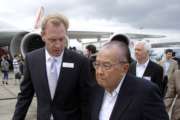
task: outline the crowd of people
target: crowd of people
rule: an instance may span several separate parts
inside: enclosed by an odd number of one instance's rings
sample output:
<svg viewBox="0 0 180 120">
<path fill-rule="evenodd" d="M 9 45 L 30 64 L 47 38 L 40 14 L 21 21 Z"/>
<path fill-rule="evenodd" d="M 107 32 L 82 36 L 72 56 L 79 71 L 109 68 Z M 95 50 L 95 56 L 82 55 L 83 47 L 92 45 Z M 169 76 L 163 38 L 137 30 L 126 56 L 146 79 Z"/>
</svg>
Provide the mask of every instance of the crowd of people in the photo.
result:
<svg viewBox="0 0 180 120">
<path fill-rule="evenodd" d="M 150 52 L 151 47 L 149 43 L 145 41 L 139 41 L 134 44 L 135 58 L 132 58 L 129 47 L 129 41 L 128 37 L 122 34 L 117 34 L 111 37 L 109 41 L 98 50 L 97 50 L 95 45 L 87 45 L 85 54 L 77 52 L 75 48 L 67 48 L 66 44 L 67 42 L 67 31 L 69 27 L 69 21 L 63 14 L 50 14 L 45 17 L 42 22 L 41 31 L 42 40 L 44 41 L 45 47 L 38 49 L 26 54 L 24 61 L 20 60 L 16 54 L 14 57 L 13 64 L 15 79 L 22 79 L 20 86 L 20 93 L 18 94 L 13 120 L 24 120 L 29 107 L 35 94 L 37 98 L 37 120 L 169 120 L 170 116 L 172 120 L 180 120 L 180 71 L 178 67 L 178 62 L 173 57 L 173 50 L 169 49 L 165 50 L 165 58 L 158 62 L 151 61 Z M 3 73 L 3 84 L 8 84 L 8 78 L 9 64 L 6 57 L 2 56 L 1 69 Z M 23 73 L 23 78 L 20 77 Z"/>
<path fill-rule="evenodd" d="M 18 55 L 15 55 L 12 59 L 8 54 L 4 54 L 3 56 L 2 54 L 0 61 L 1 65 L 0 67 L 2 74 L 2 85 L 8 85 L 8 82 L 10 78 L 9 79 L 9 74 L 12 70 L 13 71 L 15 82 L 14 80 L 14 84 L 17 84 L 17 80 L 19 85 L 20 81 L 20 80 L 23 75 L 23 69 L 24 63 L 22 57 Z"/>
</svg>

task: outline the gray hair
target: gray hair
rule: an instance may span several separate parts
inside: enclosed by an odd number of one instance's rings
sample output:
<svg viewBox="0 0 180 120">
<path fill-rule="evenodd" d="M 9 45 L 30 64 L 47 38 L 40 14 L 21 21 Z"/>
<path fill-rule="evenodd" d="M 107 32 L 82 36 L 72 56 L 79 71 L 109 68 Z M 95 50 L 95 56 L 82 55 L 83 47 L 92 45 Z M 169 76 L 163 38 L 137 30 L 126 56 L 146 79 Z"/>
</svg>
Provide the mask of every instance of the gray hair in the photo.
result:
<svg viewBox="0 0 180 120">
<path fill-rule="evenodd" d="M 102 48 L 102 49 L 111 50 L 113 48 L 118 49 L 117 53 L 118 51 L 118 56 L 117 56 L 120 62 L 122 59 L 126 59 L 124 60 L 127 61 L 129 64 L 130 62 L 130 51 L 128 45 L 126 43 L 117 41 L 111 41 L 105 44 L 104 45 Z M 120 54 L 120 51 L 123 51 L 123 57 L 122 54 Z"/>
<path fill-rule="evenodd" d="M 66 30 L 69 28 L 69 22 L 66 16 L 65 16 L 61 14 L 57 13 L 55 14 L 50 14 L 44 17 L 43 21 L 42 22 L 41 27 L 42 33 L 45 29 L 46 25 L 49 21 L 53 24 L 56 25 L 60 25 L 61 23 L 65 26 Z"/>
<path fill-rule="evenodd" d="M 145 40 L 141 40 L 143 41 L 139 41 L 135 42 L 135 48 L 137 44 L 143 44 L 143 48 L 148 52 L 150 52 L 151 48 L 151 44 Z"/>
</svg>

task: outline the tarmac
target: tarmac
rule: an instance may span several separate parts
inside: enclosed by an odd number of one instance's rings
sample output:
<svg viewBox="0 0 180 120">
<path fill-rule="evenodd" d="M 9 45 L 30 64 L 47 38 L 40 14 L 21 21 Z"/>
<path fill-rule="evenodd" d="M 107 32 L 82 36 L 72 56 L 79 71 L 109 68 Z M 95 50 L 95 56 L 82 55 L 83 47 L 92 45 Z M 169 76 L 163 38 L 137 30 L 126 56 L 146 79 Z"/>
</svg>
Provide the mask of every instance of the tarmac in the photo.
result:
<svg viewBox="0 0 180 120">
<path fill-rule="evenodd" d="M 14 113 L 16 103 L 17 99 L 17 96 L 20 90 L 19 89 L 19 83 L 20 85 L 19 81 L 15 81 L 14 76 L 15 75 L 11 72 L 10 71 L 9 76 L 8 85 L 3 85 L 2 82 L 2 73 L 0 73 L 0 120 L 12 120 L 12 117 Z M 34 97 L 30 107 L 26 116 L 26 119 L 24 120 L 36 120 L 36 114 L 37 106 L 36 97 Z"/>
</svg>

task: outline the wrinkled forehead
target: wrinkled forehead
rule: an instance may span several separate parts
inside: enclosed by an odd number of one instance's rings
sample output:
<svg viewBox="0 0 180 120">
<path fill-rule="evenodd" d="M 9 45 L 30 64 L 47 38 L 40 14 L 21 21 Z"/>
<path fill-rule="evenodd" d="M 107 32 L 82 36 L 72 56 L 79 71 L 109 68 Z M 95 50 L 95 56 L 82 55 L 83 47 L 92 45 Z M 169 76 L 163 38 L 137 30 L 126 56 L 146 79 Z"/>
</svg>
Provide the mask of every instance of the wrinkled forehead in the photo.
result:
<svg viewBox="0 0 180 120">
<path fill-rule="evenodd" d="M 144 47 L 146 46 L 142 43 L 140 43 L 135 46 L 135 50 L 138 50 L 148 53 L 148 49 Z"/>
<path fill-rule="evenodd" d="M 112 48 L 112 50 L 106 49 L 101 49 L 98 53 L 97 52 L 96 61 L 100 61 L 109 62 L 114 62 L 118 61 L 118 57 L 116 56 L 118 56 L 116 52 L 116 50 L 115 52 Z"/>
<path fill-rule="evenodd" d="M 146 44 L 142 43 L 138 43 L 136 44 L 135 45 L 135 50 L 136 48 L 140 49 L 144 49 L 144 45 Z"/>
<path fill-rule="evenodd" d="M 172 52 L 168 52 L 165 54 L 170 55 L 172 54 Z"/>
</svg>

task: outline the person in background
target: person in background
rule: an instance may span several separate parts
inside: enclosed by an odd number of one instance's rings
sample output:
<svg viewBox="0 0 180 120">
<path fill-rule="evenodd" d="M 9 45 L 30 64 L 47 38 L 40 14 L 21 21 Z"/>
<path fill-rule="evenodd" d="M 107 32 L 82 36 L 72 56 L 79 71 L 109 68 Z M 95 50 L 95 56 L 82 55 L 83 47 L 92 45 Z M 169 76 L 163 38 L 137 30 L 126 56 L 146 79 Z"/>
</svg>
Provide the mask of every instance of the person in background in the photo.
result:
<svg viewBox="0 0 180 120">
<path fill-rule="evenodd" d="M 89 63 L 88 59 L 84 56 L 81 55 L 66 48 L 67 42 L 67 32 L 69 25 L 68 19 L 64 15 L 60 14 L 51 14 L 44 17 L 42 22 L 41 31 L 41 35 L 42 39 L 45 43 L 45 47 L 35 50 L 26 54 L 25 60 L 24 75 L 23 79 L 20 85 L 20 93 L 18 94 L 17 101 L 14 114 L 13 116 L 13 120 L 24 120 L 29 107 L 32 101 L 34 94 L 36 94 L 37 102 L 37 120 L 87 120 L 87 114 L 88 97 L 89 97 L 88 93 L 89 87 L 88 83 L 90 78 Z"/>
<path fill-rule="evenodd" d="M 177 61 L 178 65 L 178 69 L 180 69 L 180 58 L 176 57 L 176 52 L 173 52 L 172 57 L 173 60 Z"/>
<path fill-rule="evenodd" d="M 20 72 L 23 77 L 24 71 L 24 59 L 21 58 L 19 61 L 20 67 Z"/>
<path fill-rule="evenodd" d="M 143 78 L 152 82 L 156 84 L 159 88 L 162 94 L 163 97 L 163 91 L 162 87 L 163 81 L 163 68 L 159 65 L 151 60 L 150 59 L 149 54 L 151 47 L 151 46 L 148 42 L 144 41 L 139 41 L 137 42 L 136 42 L 135 46 L 134 50 L 135 48 L 135 57 L 137 62 L 135 62 L 131 63 L 129 70 L 130 73 L 136 75 L 138 77 Z"/>
<path fill-rule="evenodd" d="M 75 46 L 73 47 L 70 46 L 69 49 L 70 50 L 82 55 L 83 55 L 83 52 L 82 51 L 77 49 Z"/>
<path fill-rule="evenodd" d="M 168 82 L 172 80 L 172 77 L 174 73 L 178 68 L 178 63 L 174 60 L 172 59 L 173 51 L 172 49 L 166 49 L 165 52 L 165 59 L 162 59 L 159 63 L 163 68 L 164 74 L 163 72 L 164 76 L 163 81 L 163 85 L 164 95 L 165 95 L 167 90 L 167 86 Z"/>
<path fill-rule="evenodd" d="M 1 70 L 3 74 L 2 82 L 3 86 L 4 84 L 8 85 L 9 73 L 9 62 L 7 61 L 7 57 L 6 56 L 2 56 L 1 66 Z"/>
<path fill-rule="evenodd" d="M 96 56 L 97 50 L 95 45 L 90 44 L 86 46 L 86 54 L 85 54 L 88 58 L 90 61 L 90 65 L 91 79 L 91 86 L 95 86 L 93 85 L 98 84 L 96 83 L 95 74 L 95 70 L 93 66 L 93 62 L 96 60 Z"/>
<path fill-rule="evenodd" d="M 75 52 L 76 52 L 77 48 L 76 50 L 76 47 L 69 47 L 69 49 Z"/>
<path fill-rule="evenodd" d="M 96 51 L 97 53 L 96 46 L 94 45 L 90 44 L 86 46 L 86 51 L 85 56 L 89 57 L 87 58 L 92 58 L 94 56 L 95 56 Z M 94 57 L 94 58 L 95 58 L 96 57 Z"/>
<path fill-rule="evenodd" d="M 180 70 L 176 70 L 174 73 L 173 77 L 171 78 L 173 79 L 168 82 L 168 87 L 165 98 L 164 99 L 164 100 L 166 107 L 167 112 L 170 112 L 170 108 L 172 107 L 171 120 L 180 120 Z"/>
<path fill-rule="evenodd" d="M 91 99 L 90 107 L 91 120 L 169 120 L 167 112 L 166 112 L 162 97 L 159 89 L 156 85 L 151 82 L 135 76 L 128 73 L 129 66 L 130 60 L 130 54 L 128 49 L 128 45 L 122 42 L 116 41 L 112 41 L 105 44 L 100 50 L 97 54 L 96 60 L 93 64 L 96 70 L 96 78 L 98 85 L 93 88 Z"/>
<path fill-rule="evenodd" d="M 14 55 L 13 64 L 13 69 L 15 77 L 15 84 L 17 84 L 17 79 L 19 83 L 21 76 L 20 68 L 20 64 L 19 60 L 20 60 L 18 56 L 19 55 Z"/>
</svg>

